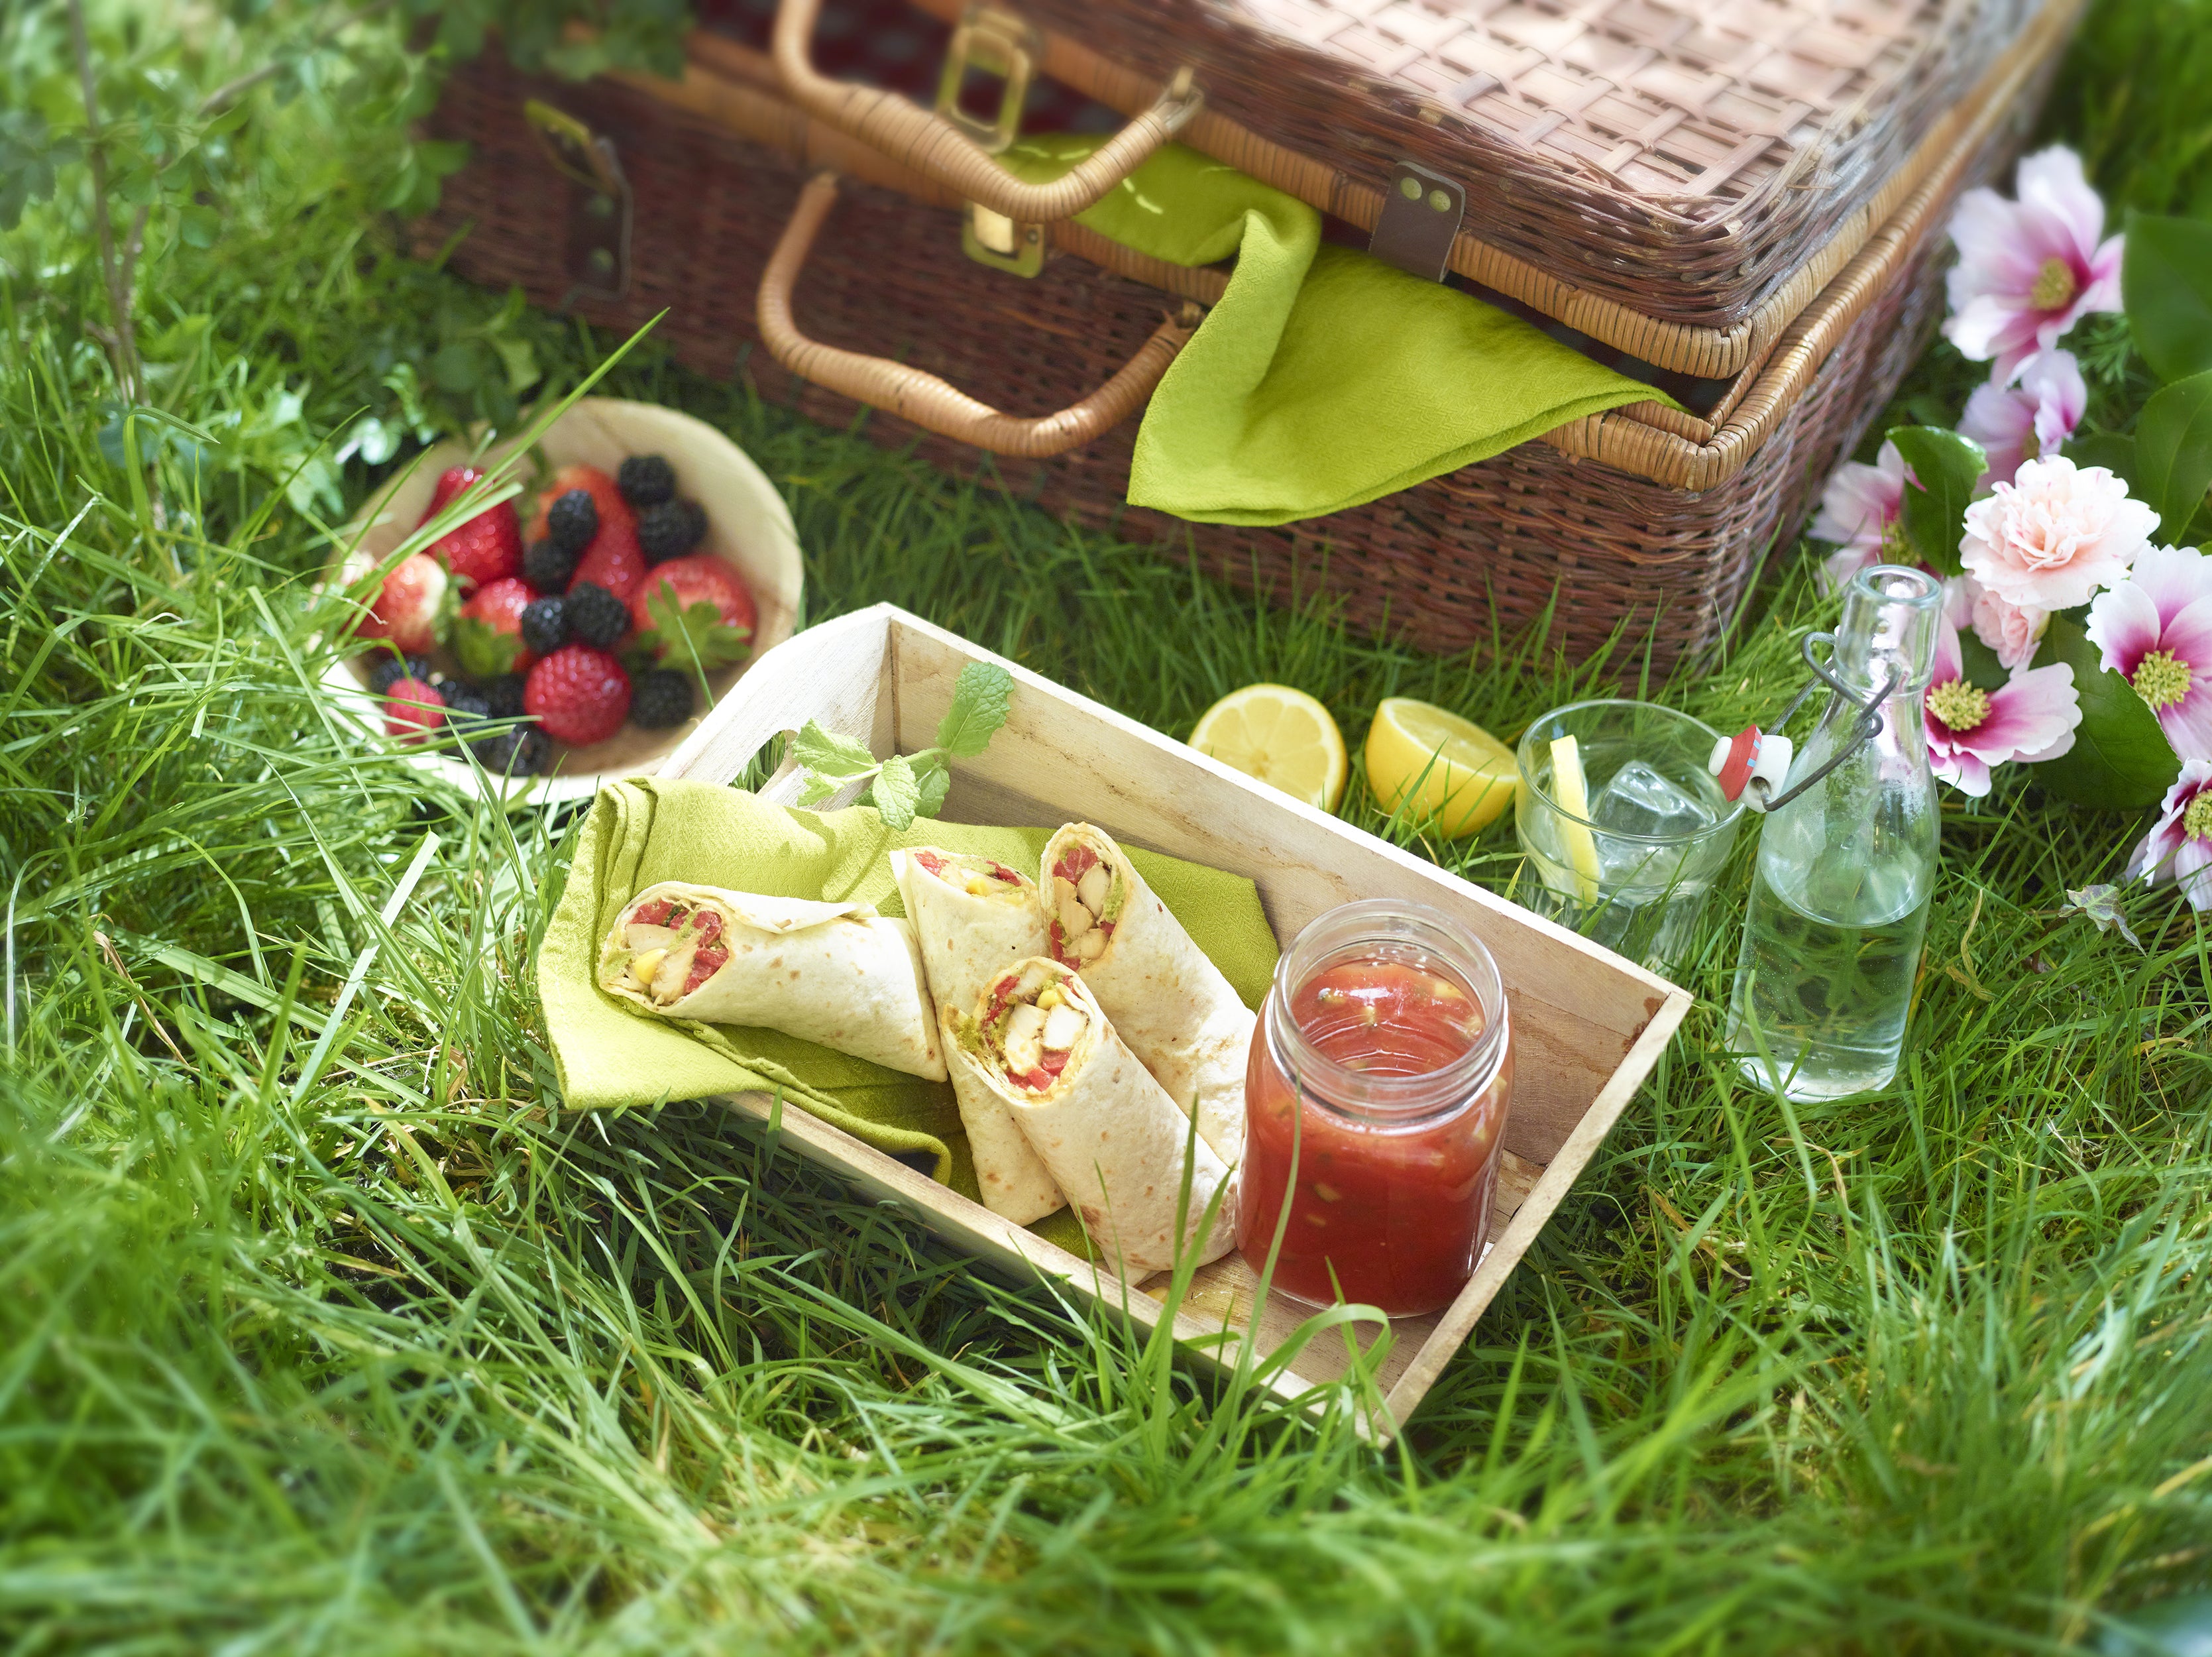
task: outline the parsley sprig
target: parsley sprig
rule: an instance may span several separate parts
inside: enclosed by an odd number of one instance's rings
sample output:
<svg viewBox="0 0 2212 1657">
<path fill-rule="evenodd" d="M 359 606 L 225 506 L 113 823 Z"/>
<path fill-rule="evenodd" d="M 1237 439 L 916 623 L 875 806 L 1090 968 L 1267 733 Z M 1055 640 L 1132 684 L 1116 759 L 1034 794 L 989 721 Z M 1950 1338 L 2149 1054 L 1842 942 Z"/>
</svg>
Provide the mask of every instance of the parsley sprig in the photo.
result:
<svg viewBox="0 0 2212 1657">
<path fill-rule="evenodd" d="M 887 827 L 902 832 L 919 817 L 934 817 L 941 808 L 950 786 L 950 759 L 979 756 L 1006 719 L 1013 680 L 1007 670 L 995 663 L 971 662 L 963 667 L 957 679 L 951 706 L 938 728 L 936 745 L 911 755 L 895 754 L 879 763 L 859 740 L 827 732 L 811 719 L 794 739 L 793 754 L 806 774 L 799 804 L 815 806 L 864 778 L 870 785 L 861 801 L 875 805 Z"/>
</svg>

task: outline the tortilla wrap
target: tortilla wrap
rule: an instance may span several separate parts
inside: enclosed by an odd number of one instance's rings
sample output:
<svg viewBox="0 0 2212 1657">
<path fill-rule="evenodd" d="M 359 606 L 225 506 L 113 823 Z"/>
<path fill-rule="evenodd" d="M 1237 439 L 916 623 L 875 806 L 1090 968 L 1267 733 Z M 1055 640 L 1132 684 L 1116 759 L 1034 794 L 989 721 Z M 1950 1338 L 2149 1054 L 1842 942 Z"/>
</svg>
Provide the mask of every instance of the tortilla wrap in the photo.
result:
<svg viewBox="0 0 2212 1657">
<path fill-rule="evenodd" d="M 1110 836 L 1087 823 L 1065 825 L 1048 841 L 1042 856 L 1039 887 L 1048 911 L 1052 957 L 1078 971 L 1121 1039 L 1147 1068 L 1181 1110 L 1194 1113 L 1200 1137 L 1229 1166 L 1242 1163 L 1245 1130 L 1244 1075 L 1256 1017 L 1149 886 Z"/>
<path fill-rule="evenodd" d="M 906 913 L 916 933 L 926 979 L 939 1021 L 973 1010 L 992 978 L 1019 961 L 1044 953 L 1046 924 L 1033 883 L 1025 876 L 990 859 L 930 847 L 894 850 L 890 858 Z M 974 1070 L 955 1061 L 948 1023 L 940 1023 L 939 1036 L 985 1206 L 1013 1223 L 1025 1225 L 1065 1205 L 1060 1191 L 999 1096 Z"/>
<path fill-rule="evenodd" d="M 1077 1209 L 1103 1260 L 1132 1280 L 1174 1266 L 1187 1138 L 1192 1163 L 1182 1241 L 1202 1264 L 1230 1251 L 1235 1234 L 1236 1179 L 1121 1040 L 1091 993 L 1073 971 L 1041 957 L 1001 972 L 984 991 L 972 1016 L 950 1020 L 955 1073 L 966 1069 L 1001 1099 L 1055 1182 Z M 1201 1235 L 1206 1209 L 1218 1191 L 1224 1194 L 1212 1228 Z"/>
<path fill-rule="evenodd" d="M 626 906 L 603 944 L 598 979 L 605 990 L 663 1018 L 769 1028 L 929 1080 L 947 1079 L 913 929 L 905 920 L 878 917 L 868 905 L 798 900 L 667 880 L 642 891 Z"/>
</svg>

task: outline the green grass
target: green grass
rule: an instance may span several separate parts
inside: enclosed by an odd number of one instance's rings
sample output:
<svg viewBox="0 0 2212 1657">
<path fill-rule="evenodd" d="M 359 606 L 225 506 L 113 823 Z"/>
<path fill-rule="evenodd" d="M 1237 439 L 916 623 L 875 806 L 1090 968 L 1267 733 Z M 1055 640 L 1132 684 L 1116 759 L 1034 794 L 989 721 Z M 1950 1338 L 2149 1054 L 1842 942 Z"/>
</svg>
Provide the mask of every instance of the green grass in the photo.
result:
<svg viewBox="0 0 2212 1657">
<path fill-rule="evenodd" d="M 395 138 L 325 87 L 254 100 L 222 236 L 202 249 L 154 229 L 138 295 L 153 400 L 217 442 L 163 438 L 143 500 L 103 446 L 115 384 L 88 328 L 106 318 L 81 187 L 0 238 L 0 1636 L 11 1651 L 1371 1650 L 1924 1652 L 2094 1647 L 2114 1614 L 2212 1582 L 2212 1014 L 2199 924 L 2164 893 L 2128 901 L 2143 952 L 2063 911 L 2065 889 L 2115 877 L 2141 820 L 2047 803 L 2015 772 L 1984 803 L 1946 799 L 1944 869 L 1904 1077 L 1878 1095 L 1796 1111 L 1738 1086 L 1714 1055 L 1748 866 L 1741 850 L 1680 975 L 1701 999 L 1674 1048 L 1396 1447 L 1385 1453 L 1211 1385 L 1039 1293 L 1008 1290 L 708 1106 L 580 1119 L 558 1113 L 527 966 L 559 874 L 561 820 L 493 818 L 351 741 L 313 691 L 334 612 L 310 590 L 337 521 L 380 473 L 333 451 L 364 411 L 420 436 L 575 383 L 612 345 L 397 259 L 378 209 L 400 163 Z M 1265 676 L 1321 695 L 1356 739 L 1381 695 L 1428 696 L 1506 734 L 1589 681 L 1534 649 L 1439 662 L 1277 609 L 667 366 L 645 348 L 607 386 L 678 404 L 731 430 L 786 490 L 807 549 L 811 617 L 889 598 L 1177 734 L 1221 691 Z M 2203 204 L 2211 6 L 2110 0 L 2096 13 L 2052 118 L 2139 206 Z M 1723 726 L 1777 707 L 1796 684 L 1796 639 L 1830 618 L 1797 549 L 1780 551 L 1755 620 L 1727 658 L 1663 694 Z M 1438 858 L 1501 886 L 1516 862 L 1505 828 Z M 1957 410 L 1972 370 L 1936 351 L 1905 394 Z M 1384 827 L 1356 780 L 1346 815 Z"/>
</svg>

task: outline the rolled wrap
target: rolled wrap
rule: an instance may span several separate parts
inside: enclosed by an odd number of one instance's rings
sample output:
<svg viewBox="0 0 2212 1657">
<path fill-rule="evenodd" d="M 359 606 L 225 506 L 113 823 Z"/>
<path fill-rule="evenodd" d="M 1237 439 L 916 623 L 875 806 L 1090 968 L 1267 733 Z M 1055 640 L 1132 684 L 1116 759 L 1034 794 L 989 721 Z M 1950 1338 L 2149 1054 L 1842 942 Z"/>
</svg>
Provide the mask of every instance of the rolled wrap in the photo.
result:
<svg viewBox="0 0 2212 1657">
<path fill-rule="evenodd" d="M 1256 1016 L 1150 888 L 1111 837 L 1087 823 L 1062 826 L 1044 848 L 1039 886 L 1048 911 L 1052 957 L 1078 971 L 1121 1039 L 1186 1113 L 1194 1110 L 1201 1137 L 1226 1164 L 1241 1164 L 1245 1135 L 1244 1077 Z M 1059 873 L 1064 867 L 1076 869 L 1073 880 Z"/>
<path fill-rule="evenodd" d="M 1188 1121 L 1121 1041 L 1082 979 L 1059 964 L 1040 957 L 998 974 L 979 998 L 975 1015 L 951 1020 L 955 1039 L 948 1053 L 956 1075 L 964 1070 L 1002 1100 L 1057 1185 L 1075 1207 L 1103 1259 L 1132 1280 L 1174 1265 Z M 1234 1245 L 1235 1176 L 1200 1139 L 1194 1139 L 1183 1240 L 1202 1263 L 1218 1258 Z M 1054 1017 L 1080 1026 L 1066 1048 L 1054 1048 Z M 1224 1185 L 1228 1188 L 1212 1230 L 1200 1235 L 1207 1205 Z M 1051 1004 L 1041 1032 L 1036 1013 Z"/>
<path fill-rule="evenodd" d="M 878 917 L 869 905 L 793 899 L 670 881 L 647 887 L 626 907 L 602 945 L 599 977 L 602 989 L 662 1017 L 769 1028 L 931 1081 L 948 1075 L 913 929 L 905 920 Z"/>
<path fill-rule="evenodd" d="M 1046 925 L 1033 883 L 1025 876 L 990 859 L 933 848 L 893 850 L 890 859 L 908 917 L 915 929 L 927 985 L 935 1004 L 953 1087 L 986 1207 L 1014 1223 L 1025 1225 L 1064 1206 L 1063 1197 L 1004 1102 L 971 1069 L 951 1061 L 951 1016 L 973 1013 L 983 990 L 995 975 L 1046 948 Z"/>
</svg>

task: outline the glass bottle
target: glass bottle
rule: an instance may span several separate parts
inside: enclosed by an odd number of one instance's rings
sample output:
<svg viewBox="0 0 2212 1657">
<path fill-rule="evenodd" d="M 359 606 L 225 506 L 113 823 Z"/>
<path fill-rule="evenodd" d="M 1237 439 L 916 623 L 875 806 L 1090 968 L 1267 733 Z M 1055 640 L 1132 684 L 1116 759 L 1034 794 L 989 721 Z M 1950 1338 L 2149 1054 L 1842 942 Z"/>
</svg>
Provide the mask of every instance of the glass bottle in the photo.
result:
<svg viewBox="0 0 2212 1657">
<path fill-rule="evenodd" d="M 1792 765 L 1784 792 L 1844 752 L 1837 767 L 1765 816 L 1725 1041 L 1748 1081 L 1797 1101 L 1832 1099 L 1887 1085 L 1897 1069 L 1924 936 L 1939 855 L 1939 815 L 1922 713 L 1943 600 L 1940 582 L 1920 570 L 1883 564 L 1863 570 L 1848 586 L 1830 667 L 1838 690 Z M 1894 690 L 1880 705 L 1880 729 L 1860 740 L 1864 706 L 1893 678 Z"/>
</svg>

